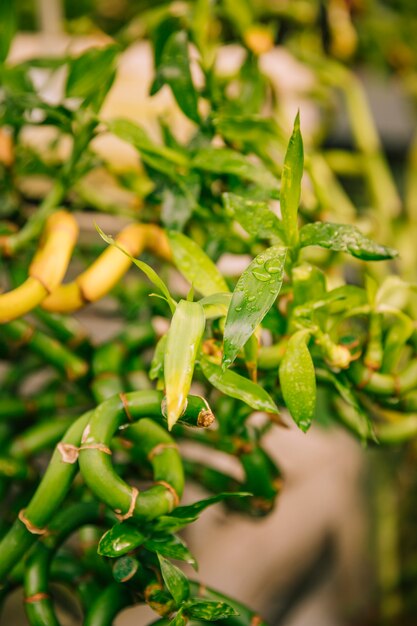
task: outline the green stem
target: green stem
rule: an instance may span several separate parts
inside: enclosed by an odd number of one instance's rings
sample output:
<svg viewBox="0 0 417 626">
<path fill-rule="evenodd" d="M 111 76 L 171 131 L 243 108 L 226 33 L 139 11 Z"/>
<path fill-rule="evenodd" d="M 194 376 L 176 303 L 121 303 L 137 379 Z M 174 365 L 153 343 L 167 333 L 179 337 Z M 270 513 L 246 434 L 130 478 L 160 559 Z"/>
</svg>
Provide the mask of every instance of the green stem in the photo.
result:
<svg viewBox="0 0 417 626">
<path fill-rule="evenodd" d="M 74 532 L 81 527 L 90 524 L 108 525 L 114 522 L 114 516 L 108 514 L 104 515 L 99 503 L 94 502 L 78 503 L 65 508 L 55 516 L 49 526 L 50 533 L 44 538 L 39 541 L 35 548 L 31 553 L 26 565 L 24 577 L 25 603 L 26 613 L 31 626 L 55 626 L 59 625 L 49 593 L 49 580 L 51 563 L 55 553 L 63 542 Z"/>
<path fill-rule="evenodd" d="M 19 232 L 10 236 L 7 241 L 7 250 L 9 254 L 13 255 L 27 245 L 31 241 L 39 236 L 43 228 L 45 221 L 62 202 L 66 194 L 66 187 L 61 180 L 56 180 L 52 188 L 36 211 L 27 221 Z"/>
<path fill-rule="evenodd" d="M 88 368 L 87 362 L 74 354 L 67 348 L 54 339 L 44 333 L 23 320 L 15 320 L 0 326 L 0 331 L 12 347 L 18 347 L 25 346 L 36 354 L 40 356 L 48 363 L 61 372 L 70 380 L 74 380 L 86 375 Z"/>
<path fill-rule="evenodd" d="M 125 586 L 116 583 L 112 583 L 102 591 L 95 599 L 88 611 L 85 617 L 84 626 L 112 626 L 114 620 L 118 613 L 125 608 L 134 604 L 133 596 Z"/>
</svg>

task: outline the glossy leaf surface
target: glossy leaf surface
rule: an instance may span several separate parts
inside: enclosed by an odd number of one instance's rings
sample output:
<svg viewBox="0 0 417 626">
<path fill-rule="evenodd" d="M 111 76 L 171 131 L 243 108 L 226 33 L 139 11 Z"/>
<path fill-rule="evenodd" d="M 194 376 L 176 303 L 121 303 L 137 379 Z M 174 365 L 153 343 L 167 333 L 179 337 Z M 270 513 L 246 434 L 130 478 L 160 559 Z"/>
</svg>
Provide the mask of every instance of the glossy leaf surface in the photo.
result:
<svg viewBox="0 0 417 626">
<path fill-rule="evenodd" d="M 266 202 L 251 200 L 232 193 L 224 193 L 222 197 L 227 212 L 251 235 L 258 238 L 270 240 L 273 243 L 283 242 L 284 234 L 282 223 L 269 207 Z"/>
<path fill-rule="evenodd" d="M 146 540 L 147 536 L 140 532 L 137 526 L 130 522 L 126 521 L 115 525 L 102 536 L 98 548 L 98 553 L 103 556 L 115 558 L 126 554 L 143 544 Z"/>
<path fill-rule="evenodd" d="M 230 497 L 247 497 L 253 495 L 246 492 L 223 492 L 196 502 L 190 505 L 182 506 L 176 508 L 174 514 L 176 518 L 180 519 L 193 518 L 199 515 L 204 509 Z"/>
<path fill-rule="evenodd" d="M 301 330 L 295 333 L 290 339 L 279 369 L 279 376 L 281 388 L 285 403 L 292 417 L 301 430 L 306 432 L 310 426 L 315 413 L 316 399 L 316 382 L 315 371 L 313 363 L 307 344 L 310 335 L 309 331 Z"/>
<path fill-rule="evenodd" d="M 198 97 L 192 79 L 190 68 L 190 60 L 188 52 L 188 38 L 185 31 L 181 31 L 172 34 L 167 41 L 163 48 L 160 62 L 158 66 L 155 86 L 159 87 L 162 83 L 169 85 L 176 100 L 178 105 L 184 114 L 194 122 L 199 123 L 200 119 L 198 111 Z M 155 94 L 155 87 L 151 92 Z"/>
<path fill-rule="evenodd" d="M 190 282 L 192 286 L 204 296 L 209 296 L 216 293 L 228 291 L 228 286 L 220 272 L 213 262 L 197 243 L 183 234 L 175 231 L 171 231 L 168 236 L 175 263 L 177 267 L 186 279 Z"/>
<path fill-rule="evenodd" d="M 227 603 L 219 601 L 210 601 L 201 599 L 193 599 L 192 603 L 187 604 L 187 613 L 193 618 L 208 621 L 213 621 L 226 618 L 231 616 L 238 615 L 237 611 Z"/>
<path fill-rule="evenodd" d="M 244 345 L 271 307 L 276 299 L 282 286 L 286 249 L 279 246 L 272 246 L 257 256 L 239 278 L 233 293 L 226 320 L 224 335 L 224 350 L 223 365 L 228 366 L 233 363 L 239 351 Z"/>
<path fill-rule="evenodd" d="M 228 148 L 223 148 L 207 147 L 199 150 L 192 159 L 191 166 L 197 169 L 221 175 L 229 174 L 255 183 L 272 192 L 277 192 L 279 185 L 278 181 L 264 165 L 260 163 L 254 163 L 248 159 L 245 155 Z"/>
<path fill-rule="evenodd" d="M 242 401 L 255 410 L 273 413 L 279 413 L 278 409 L 271 397 L 260 385 L 230 370 L 223 371 L 221 367 L 205 357 L 200 360 L 200 365 L 204 375 L 212 385 L 223 393 L 227 395 Z"/>
<path fill-rule="evenodd" d="M 159 554 L 158 557 L 164 582 L 168 590 L 172 596 L 176 604 L 179 605 L 188 598 L 190 590 L 188 580 L 181 570 L 165 558 Z"/>
<path fill-rule="evenodd" d="M 369 239 L 362 234 L 359 229 L 352 225 L 336 224 L 324 222 L 315 222 L 317 223 L 307 224 L 300 230 L 300 245 L 303 247 L 315 245 L 335 251 L 339 251 L 348 253 L 362 260 L 372 261 L 389 259 L 394 258 L 399 255 L 397 251 L 379 244 Z"/>
<path fill-rule="evenodd" d="M 286 236 L 286 240 L 289 245 L 293 245 L 297 243 L 298 237 L 298 229 L 297 218 L 301 192 L 301 181 L 303 173 L 304 160 L 303 143 L 300 128 L 299 112 L 295 119 L 293 132 L 289 142 L 285 157 L 281 180 L 281 186 L 280 199 L 282 220 Z"/>
<path fill-rule="evenodd" d="M 185 409 L 189 390 L 191 385 L 196 357 L 205 327 L 205 317 L 204 310 L 200 303 L 181 300 L 178 304 L 172 319 L 167 338 L 164 361 L 164 373 L 168 429 L 170 430 L 180 417 Z"/>
<path fill-rule="evenodd" d="M 197 564 L 196 560 L 182 540 L 178 537 L 173 535 L 165 535 L 167 536 L 153 537 L 145 542 L 144 547 L 149 550 L 157 553 L 167 558 L 171 558 L 183 561 L 189 563 L 195 568 Z"/>
</svg>

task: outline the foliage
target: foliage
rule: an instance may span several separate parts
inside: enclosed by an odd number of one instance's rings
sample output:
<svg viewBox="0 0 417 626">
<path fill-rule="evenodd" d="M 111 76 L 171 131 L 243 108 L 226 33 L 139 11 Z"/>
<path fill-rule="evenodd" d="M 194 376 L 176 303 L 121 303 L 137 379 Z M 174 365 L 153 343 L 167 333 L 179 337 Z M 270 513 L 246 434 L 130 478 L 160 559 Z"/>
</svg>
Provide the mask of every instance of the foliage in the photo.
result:
<svg viewBox="0 0 417 626">
<path fill-rule="evenodd" d="M 202 1 L 158 4 L 106 22 L 97 5 L 97 22 L 113 34 L 113 43 L 70 56 L 11 63 L 8 56 L 18 20 L 11 2 L 2 2 L 0 16 L 0 168 L 2 277 L 8 292 L 0 295 L 0 351 L 5 364 L 0 403 L 0 495 L 4 503 L 0 549 L 1 600 L 18 585 L 24 585 L 29 623 L 56 623 L 54 607 L 48 595 L 49 581 L 65 582 L 80 598 L 87 624 L 110 622 L 123 607 L 143 600 L 172 625 L 222 620 L 225 625 L 248 624 L 259 619 L 248 609 L 210 589 L 205 594 L 173 560 L 197 567 L 197 560 L 178 534 L 217 501 L 256 518 L 272 511 L 282 484 L 281 470 L 264 449 L 262 435 L 289 415 L 303 432 L 315 422 L 342 424 L 366 446 L 407 446 L 417 435 L 417 348 L 415 322 L 417 312 L 415 222 L 409 219 L 416 202 L 416 159 L 409 158 L 407 195 L 402 201 L 384 155 L 359 80 L 341 61 L 365 57 L 378 28 L 369 26 L 370 16 L 342 10 L 345 30 L 341 33 L 330 4 L 325 14 L 331 43 L 317 25 L 319 2 L 268 3 Z M 285 45 L 307 66 L 315 81 L 315 106 L 326 112 L 336 89 L 345 97 L 354 144 L 351 151 L 321 149 L 326 125 L 302 143 L 303 112 L 296 114 L 292 129 L 280 105 L 280 92 L 261 69 L 261 56 L 270 50 L 280 23 L 289 24 Z M 159 120 L 159 141 L 133 119 L 107 118 L 102 112 L 125 47 L 140 36 L 152 43 L 154 72 L 150 95 L 168 90 L 190 132 L 182 139 L 165 119 Z M 123 324 L 120 333 L 97 346 L 71 313 L 107 295 Z M 178 451 L 177 442 L 185 440 L 224 452 L 240 463 L 243 479 L 237 480 L 210 464 L 195 462 Z M 122 169 L 95 148 L 102 136 L 127 143 L 137 156 L 137 166 Z M 223 74 L 216 63 L 221 45 L 236 40 L 245 51 L 239 67 Z M 97 550 L 60 549 L 67 537 L 90 525 Z M 200 483 L 213 496 L 190 505 L 179 506 L 185 479 Z M 227 253 L 248 259 L 241 276 L 222 274 L 218 260 Z M 67 77 L 58 99 L 49 100 L 35 76 L 55 80 L 61 72 Z M 97 228 L 88 243 L 78 242 L 75 216 L 81 210 Z M 120 216 L 132 221 L 115 237 L 107 234 L 102 213 L 111 213 L 119 230 Z M 61 284 L 75 245 L 74 256 L 83 269 L 74 281 Z M 357 207 L 346 178 L 365 186 L 364 198 Z M 49 366 L 42 386 L 28 396 L 27 383 Z M 55 450 L 45 473 L 39 472 L 38 454 Z M 165 317 L 168 332 L 158 337 L 151 322 Z M 383 592 L 397 595 L 401 577 L 398 571 L 394 587 Z M 78 15 L 71 15 L 68 27 L 76 29 Z M 132 262 L 140 269 L 123 279 Z M 44 183 L 39 197 L 32 190 L 40 180 Z M 123 200 L 108 201 L 107 188 Z M 384 53 L 379 61 L 389 66 L 391 57 Z M 193 63 L 199 64 L 200 80 L 195 79 Z M 196 382 L 204 397 L 191 393 Z M 55 138 L 46 146 L 45 129 Z M 261 412 L 261 423 L 252 420 L 255 411 Z M 32 130 L 41 141 L 27 141 Z M 406 51 L 414 53 L 411 37 Z"/>
</svg>

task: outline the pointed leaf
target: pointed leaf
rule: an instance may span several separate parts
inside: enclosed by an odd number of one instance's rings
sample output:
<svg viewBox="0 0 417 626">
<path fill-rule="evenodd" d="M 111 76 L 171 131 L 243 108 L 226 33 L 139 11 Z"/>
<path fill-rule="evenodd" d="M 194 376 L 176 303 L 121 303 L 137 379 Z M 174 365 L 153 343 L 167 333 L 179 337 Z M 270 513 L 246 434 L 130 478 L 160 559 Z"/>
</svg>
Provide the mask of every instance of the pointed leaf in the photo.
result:
<svg viewBox="0 0 417 626">
<path fill-rule="evenodd" d="M 184 616 L 183 609 L 180 609 L 176 614 L 169 622 L 169 626 L 185 626 L 189 622 L 188 617 Z"/>
<path fill-rule="evenodd" d="M 186 612 L 193 618 L 208 621 L 213 621 L 226 618 L 232 616 L 238 615 L 238 612 L 230 605 L 225 602 L 219 601 L 212 601 L 194 598 L 191 602 L 187 604 Z"/>
<path fill-rule="evenodd" d="M 175 566 L 158 553 L 158 557 L 164 582 L 169 592 L 172 596 L 176 604 L 179 605 L 187 599 L 190 591 L 188 579 L 180 569 Z"/>
<path fill-rule="evenodd" d="M 95 99 L 100 92 L 105 91 L 100 95 L 105 96 L 113 81 L 116 60 L 119 50 L 118 46 L 114 45 L 101 48 L 93 48 L 89 49 L 77 57 L 69 59 L 69 68 L 65 91 L 67 97 L 74 98 Z"/>
<path fill-rule="evenodd" d="M 195 558 L 181 539 L 174 535 L 167 535 L 159 537 L 155 536 L 145 542 L 144 547 L 149 550 L 157 553 L 165 557 L 183 561 L 190 564 L 196 568 L 197 562 Z"/>
<path fill-rule="evenodd" d="M 16 2 L 13 0 L 1 0 L 0 5 L 0 63 L 6 60 L 10 47 L 12 41 L 16 31 Z"/>
<path fill-rule="evenodd" d="M 153 523 L 153 529 L 157 532 L 169 532 L 174 533 L 179 531 L 193 522 L 197 521 L 198 517 L 197 516 L 183 517 L 177 517 L 174 515 L 164 515 L 157 518 Z"/>
<path fill-rule="evenodd" d="M 190 68 L 190 60 L 188 50 L 188 38 L 185 31 L 180 31 L 172 34 L 164 45 L 160 62 L 158 66 L 155 85 L 159 88 L 164 83 L 170 86 L 170 87 L 179 107 L 187 117 L 198 124 L 201 120 L 198 111 L 198 95 L 193 83 Z M 155 94 L 155 89 L 151 92 Z"/>
<path fill-rule="evenodd" d="M 275 215 L 266 202 L 250 200 L 244 197 L 231 193 L 224 193 L 222 197 L 227 212 L 251 235 L 258 238 L 270 240 L 274 244 L 284 240 L 284 232 L 282 224 L 278 217 Z"/>
<path fill-rule="evenodd" d="M 298 239 L 298 227 L 297 218 L 301 192 L 301 181 L 303 173 L 304 160 L 303 143 L 300 128 L 300 120 L 298 112 L 294 122 L 293 132 L 290 139 L 285 157 L 281 180 L 280 202 L 282 219 L 287 243 L 293 245 L 297 243 Z"/>
<path fill-rule="evenodd" d="M 144 130 L 132 121 L 123 118 L 120 118 L 107 122 L 107 129 L 118 137 L 134 146 L 137 150 L 143 154 L 162 158 L 168 163 L 180 166 L 187 166 L 188 161 L 186 157 L 183 153 L 163 145 L 159 145 L 152 141 Z"/>
<path fill-rule="evenodd" d="M 138 527 L 132 523 L 127 521 L 115 525 L 101 537 L 98 548 L 98 553 L 103 556 L 114 558 L 119 557 L 133 550 L 143 544 L 148 537 L 138 530 Z"/>
<path fill-rule="evenodd" d="M 272 413 L 279 413 L 278 409 L 271 397 L 260 385 L 230 370 L 223 371 L 221 367 L 204 356 L 200 361 L 201 368 L 204 375 L 212 385 L 223 393 L 244 402 L 249 406 L 256 410 Z"/>
<path fill-rule="evenodd" d="M 217 267 L 204 251 L 200 247 L 197 243 L 183 234 L 172 230 L 168 235 L 171 248 L 176 266 L 187 280 L 204 296 L 208 296 L 220 292 L 225 292 L 229 291 L 227 284 Z"/>
<path fill-rule="evenodd" d="M 394 258 L 398 256 L 398 252 L 395 250 L 376 243 L 364 236 L 359 229 L 352 225 L 336 224 L 324 222 L 316 222 L 311 224 L 307 224 L 300 230 L 300 243 L 301 247 L 315 245 L 335 251 L 341 251 L 363 260 L 384 260 Z"/>
<path fill-rule="evenodd" d="M 205 147 L 197 151 L 191 162 L 191 166 L 199 170 L 213 173 L 223 175 L 227 174 L 236 176 L 244 180 L 250 181 L 259 185 L 265 189 L 270 191 L 276 193 L 279 188 L 279 182 L 267 168 L 261 163 L 254 163 L 246 156 L 238 152 L 228 148 Z"/>
<path fill-rule="evenodd" d="M 321 380 L 329 381 L 334 387 L 340 396 L 341 400 L 353 409 L 349 414 L 350 419 L 347 425 L 353 432 L 359 436 L 364 444 L 369 439 L 377 442 L 374 431 L 373 425 L 370 418 L 367 413 L 360 404 L 351 385 L 343 373 L 336 374 L 328 370 L 319 370 Z M 345 418 L 345 424 L 347 419 L 347 412 L 343 411 Z M 340 403 L 336 402 L 336 406 Z"/>
<path fill-rule="evenodd" d="M 253 494 L 246 492 L 224 492 L 196 502 L 190 505 L 183 506 L 175 508 L 175 517 L 179 519 L 185 519 L 194 517 L 200 514 L 204 509 L 217 503 L 229 497 L 248 497 Z"/>
<path fill-rule="evenodd" d="M 307 330 L 300 330 L 293 335 L 290 339 L 279 369 L 279 376 L 282 393 L 287 407 L 296 424 L 306 433 L 314 416 L 316 403 L 316 382 L 314 365 L 310 353 L 306 345 L 311 333 Z"/>
<path fill-rule="evenodd" d="M 150 380 L 160 379 L 163 375 L 164 363 L 164 357 L 166 348 L 167 338 L 167 334 L 163 334 L 159 340 L 156 345 L 154 355 L 152 359 L 150 368 L 149 372 L 149 376 Z"/>
<path fill-rule="evenodd" d="M 201 340 L 205 329 L 205 317 L 204 310 L 200 303 L 181 300 L 178 304 L 174 313 L 168 333 L 164 359 L 164 373 L 168 428 L 170 431 L 185 410 L 188 395 L 192 380 L 196 358 Z"/>
<path fill-rule="evenodd" d="M 232 297 L 232 293 L 218 293 L 202 298 L 199 302 L 203 307 L 206 315 L 206 319 L 226 316 Z"/>
<path fill-rule="evenodd" d="M 131 255 L 110 236 L 106 235 L 96 223 L 95 225 L 96 229 L 103 240 L 110 245 L 114 246 L 122 252 L 140 269 L 144 272 L 147 277 L 163 294 L 173 314 L 175 312 L 176 304 L 175 300 L 170 295 L 168 288 L 162 280 L 153 269 L 152 267 L 142 261 L 136 259 Z"/>
<path fill-rule="evenodd" d="M 273 246 L 260 254 L 254 259 L 240 277 L 233 293 L 226 320 L 224 335 L 224 352 L 223 365 L 228 366 L 233 363 L 239 351 L 244 345 L 271 307 L 278 296 L 282 284 L 286 254 L 286 249 L 279 246 Z"/>
</svg>

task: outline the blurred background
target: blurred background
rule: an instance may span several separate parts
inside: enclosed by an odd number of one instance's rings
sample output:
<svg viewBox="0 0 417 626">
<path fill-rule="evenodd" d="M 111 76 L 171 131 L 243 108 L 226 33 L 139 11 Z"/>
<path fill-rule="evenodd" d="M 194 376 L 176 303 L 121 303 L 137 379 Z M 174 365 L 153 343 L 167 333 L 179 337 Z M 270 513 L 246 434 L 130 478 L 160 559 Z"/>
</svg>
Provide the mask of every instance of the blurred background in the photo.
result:
<svg viewBox="0 0 417 626">
<path fill-rule="evenodd" d="M 308 163 L 308 175 L 303 194 L 305 212 L 314 212 L 319 201 L 322 214 L 335 221 L 351 221 L 401 250 L 398 272 L 412 282 L 416 282 L 417 166 L 416 104 L 417 100 L 417 8 L 415 0 L 212 0 L 212 20 L 203 26 L 219 47 L 217 66 L 226 76 L 240 69 L 248 49 L 253 52 L 272 94 L 265 106 L 265 113 L 273 114 L 287 137 L 296 111 L 300 109 Z M 187 531 L 189 544 L 199 560 L 201 579 L 257 609 L 272 624 L 287 626 L 328 626 L 388 624 L 417 624 L 417 578 L 415 444 L 388 450 L 363 447 L 349 433 L 322 420 L 306 436 L 294 427 L 273 430 L 266 438 L 266 448 L 283 469 L 286 485 L 274 511 L 261 519 L 248 519 L 217 506 Z M 13 63 L 36 57 L 62 56 L 116 40 L 123 49 L 117 77 L 102 110 L 102 117 L 124 116 L 139 122 L 154 137 L 159 137 L 161 117 L 181 139 L 190 135 L 191 125 L 176 106 L 166 87 L 150 99 L 149 93 L 154 71 L 149 39 L 162 36 L 155 25 L 186 20 L 198 2 L 160 2 L 153 0 L 17 0 L 19 31 L 8 59 Z M 121 322 L 111 317 L 111 302 L 104 300 L 78 316 L 98 339 L 110 337 Z M 80 208 L 100 205 L 92 190 L 103 184 L 107 201 L 137 211 L 136 202 L 99 178 L 87 181 L 79 193 Z M 116 138 L 107 136 L 96 142 L 95 149 L 119 170 L 136 165 L 136 154 Z M 40 68 L 36 78 L 45 98 L 54 103 L 64 80 L 59 72 L 48 78 Z M 26 623 L 18 600 L 8 603 L 2 617 L 2 625 Z M 149 622 L 149 612 L 132 608 L 117 619 L 117 626 Z M 31 128 L 25 138 L 28 145 L 47 147 L 52 140 L 47 129 Z M 363 178 L 363 158 L 376 163 L 367 186 Z M 107 231 L 117 231 L 121 219 L 107 215 Z M 407 228 L 394 231 L 392 224 L 401 215 Z M 237 273 L 227 258 L 220 261 L 226 273 Z M 185 495 L 190 500 L 205 493 L 194 488 Z M 198 85 L 200 71 L 196 60 L 194 78 Z M 355 265 L 346 270 L 355 276 Z M 374 607 L 385 602 L 382 612 Z"/>
</svg>

